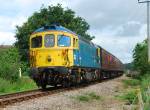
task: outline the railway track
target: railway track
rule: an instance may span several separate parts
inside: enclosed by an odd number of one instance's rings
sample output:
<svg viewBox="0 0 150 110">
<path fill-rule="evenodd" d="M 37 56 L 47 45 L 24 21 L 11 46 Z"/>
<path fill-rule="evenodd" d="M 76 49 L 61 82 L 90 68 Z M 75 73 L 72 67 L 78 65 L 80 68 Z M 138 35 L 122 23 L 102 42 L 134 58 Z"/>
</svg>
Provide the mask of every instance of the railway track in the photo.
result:
<svg viewBox="0 0 150 110">
<path fill-rule="evenodd" d="M 0 108 L 4 108 L 5 106 L 13 104 L 19 102 L 25 101 L 27 100 L 36 98 L 45 96 L 53 94 L 64 91 L 66 89 L 60 88 L 62 87 L 54 88 L 56 87 L 51 87 L 44 91 L 40 89 L 33 90 L 20 92 L 10 94 L 0 95 Z"/>
<path fill-rule="evenodd" d="M 68 91 L 75 90 L 87 87 L 91 85 L 93 85 L 101 82 L 98 81 L 97 82 L 93 82 L 89 84 L 83 84 L 79 86 L 67 88 L 59 87 L 51 87 L 43 91 L 44 90 L 39 89 L 27 91 L 20 92 L 8 94 L 2 95 L 0 95 L 0 108 L 3 108 L 7 106 L 8 105 L 14 104 L 15 103 L 24 101 L 37 98 L 50 95 L 62 92 Z M 101 81 L 102 82 L 106 81 L 109 79 Z"/>
</svg>

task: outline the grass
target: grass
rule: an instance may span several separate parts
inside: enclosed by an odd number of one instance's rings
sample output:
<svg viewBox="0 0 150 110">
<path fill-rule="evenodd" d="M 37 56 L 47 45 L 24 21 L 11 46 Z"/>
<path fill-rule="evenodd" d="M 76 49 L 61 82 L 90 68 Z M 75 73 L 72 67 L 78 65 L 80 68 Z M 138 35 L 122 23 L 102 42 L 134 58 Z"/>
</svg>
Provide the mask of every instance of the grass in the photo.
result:
<svg viewBox="0 0 150 110">
<path fill-rule="evenodd" d="M 28 77 L 24 77 L 15 82 L 11 82 L 7 80 L 0 78 L 0 83 L 1 81 L 0 86 L 0 94 L 10 93 L 22 91 L 28 90 L 35 89 L 37 88 L 36 84 Z"/>
<path fill-rule="evenodd" d="M 133 87 L 141 85 L 140 84 L 140 80 L 134 79 L 125 79 L 127 80 L 122 80 L 125 86 L 125 87 L 132 86 Z"/>
<path fill-rule="evenodd" d="M 73 97 L 75 99 L 78 101 L 84 102 L 88 102 L 94 100 L 101 100 L 102 98 L 102 97 L 98 95 L 94 92 L 90 92 L 88 93 L 84 93 L 84 94 Z"/>
<path fill-rule="evenodd" d="M 150 74 L 146 74 L 142 76 L 139 78 L 139 80 L 132 78 L 134 79 L 124 80 L 123 81 L 124 85 L 127 87 L 131 87 L 130 88 L 131 89 L 131 88 L 133 89 L 129 91 L 119 96 L 116 96 L 123 100 L 129 101 L 127 102 L 130 104 L 137 104 L 138 101 L 136 89 L 140 89 L 142 97 L 144 104 L 144 108 L 145 106 L 144 110 L 149 110 L 150 106 L 150 91 L 149 93 L 150 89 Z M 127 88 L 128 90 L 129 88 Z"/>
<path fill-rule="evenodd" d="M 150 74 L 147 74 L 141 77 L 141 86 L 140 86 L 142 94 L 143 100 L 145 104 L 144 107 L 145 107 L 144 110 L 149 110 L 150 106 Z"/>
<path fill-rule="evenodd" d="M 137 104 L 138 100 L 137 94 L 136 90 L 129 90 L 131 91 L 127 91 L 127 92 L 122 94 L 122 95 L 117 96 L 117 98 L 121 99 L 122 100 L 127 101 L 127 104 Z"/>
</svg>

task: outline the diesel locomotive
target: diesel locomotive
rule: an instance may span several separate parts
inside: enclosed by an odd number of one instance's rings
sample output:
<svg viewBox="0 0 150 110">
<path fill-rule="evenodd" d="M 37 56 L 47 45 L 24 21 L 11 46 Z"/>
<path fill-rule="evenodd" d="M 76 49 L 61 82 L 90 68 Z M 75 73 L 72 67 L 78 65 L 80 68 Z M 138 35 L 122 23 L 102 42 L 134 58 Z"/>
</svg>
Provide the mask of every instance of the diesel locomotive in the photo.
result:
<svg viewBox="0 0 150 110">
<path fill-rule="evenodd" d="M 39 87 L 41 87 L 45 89 L 47 85 L 55 86 L 60 85 L 64 86 L 65 87 L 69 87 L 72 85 L 77 85 L 83 83 L 87 83 L 93 81 L 100 80 L 105 78 L 109 78 L 121 75 L 123 72 L 123 65 L 121 61 L 117 58 L 98 45 L 95 44 L 90 41 L 87 40 L 70 30 L 66 28 L 59 25 L 52 25 L 50 26 L 44 26 L 36 30 L 32 34 L 30 37 L 30 67 L 31 73 L 30 75 Z"/>
</svg>

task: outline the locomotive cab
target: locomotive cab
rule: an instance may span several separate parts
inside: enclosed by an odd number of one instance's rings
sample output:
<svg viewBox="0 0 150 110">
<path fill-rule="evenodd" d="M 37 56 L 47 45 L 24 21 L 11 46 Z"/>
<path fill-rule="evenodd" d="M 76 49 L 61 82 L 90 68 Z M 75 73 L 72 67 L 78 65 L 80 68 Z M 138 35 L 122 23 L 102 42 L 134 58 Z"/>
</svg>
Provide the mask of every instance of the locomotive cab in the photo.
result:
<svg viewBox="0 0 150 110">
<path fill-rule="evenodd" d="M 45 32 L 43 33 L 39 33 L 33 34 L 30 38 L 30 55 L 31 67 L 37 67 L 35 68 L 42 67 L 55 67 L 53 66 L 59 67 L 63 66 L 68 67 L 73 66 L 74 61 L 73 60 L 73 51 L 74 49 L 78 49 L 78 40 L 77 36 L 75 36 L 69 33 L 59 32 Z"/>
<path fill-rule="evenodd" d="M 69 74 L 69 68 L 74 66 L 74 55 L 73 55 L 75 50 L 79 50 L 78 47 L 78 38 L 75 34 L 59 30 L 47 30 L 43 29 L 43 31 L 34 32 L 31 36 L 30 39 L 30 62 L 31 74 L 31 78 L 32 78 L 36 81 L 37 85 L 43 87 L 41 88 L 45 88 L 47 84 L 48 85 L 52 85 L 56 86 L 58 84 L 62 84 L 64 80 L 67 75 L 65 74 Z"/>
</svg>

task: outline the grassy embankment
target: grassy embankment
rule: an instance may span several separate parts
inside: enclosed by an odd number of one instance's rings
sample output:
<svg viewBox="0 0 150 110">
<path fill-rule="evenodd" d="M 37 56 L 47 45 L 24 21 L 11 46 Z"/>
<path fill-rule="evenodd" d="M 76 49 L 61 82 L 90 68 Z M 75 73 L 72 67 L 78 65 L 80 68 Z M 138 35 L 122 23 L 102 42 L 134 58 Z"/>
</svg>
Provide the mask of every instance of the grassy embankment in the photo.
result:
<svg viewBox="0 0 150 110">
<path fill-rule="evenodd" d="M 28 77 L 23 77 L 18 80 L 14 82 L 12 82 L 3 78 L 0 78 L 0 94 L 11 93 L 13 93 L 23 91 L 34 89 L 38 88 L 37 87 L 35 83 Z"/>
<path fill-rule="evenodd" d="M 37 88 L 36 84 L 26 75 L 24 74 L 22 78 L 19 77 L 19 67 L 24 67 L 21 65 L 23 65 L 21 61 L 19 59 L 19 54 L 16 48 L 11 47 L 7 46 L 8 47 L 4 46 L 0 46 L 0 94 L 16 92 L 28 90 Z"/>
<path fill-rule="evenodd" d="M 150 106 L 150 74 L 145 74 L 145 75 L 140 77 L 137 79 L 133 78 L 125 80 L 123 80 L 124 85 L 126 89 L 122 95 L 118 96 L 121 99 L 127 101 L 127 104 L 130 105 L 138 105 L 139 108 L 140 104 L 141 104 L 142 107 L 142 104 L 141 102 L 143 102 L 143 104 L 144 110 L 149 110 Z M 140 100 L 140 96 L 141 94 L 141 98 Z"/>
</svg>

